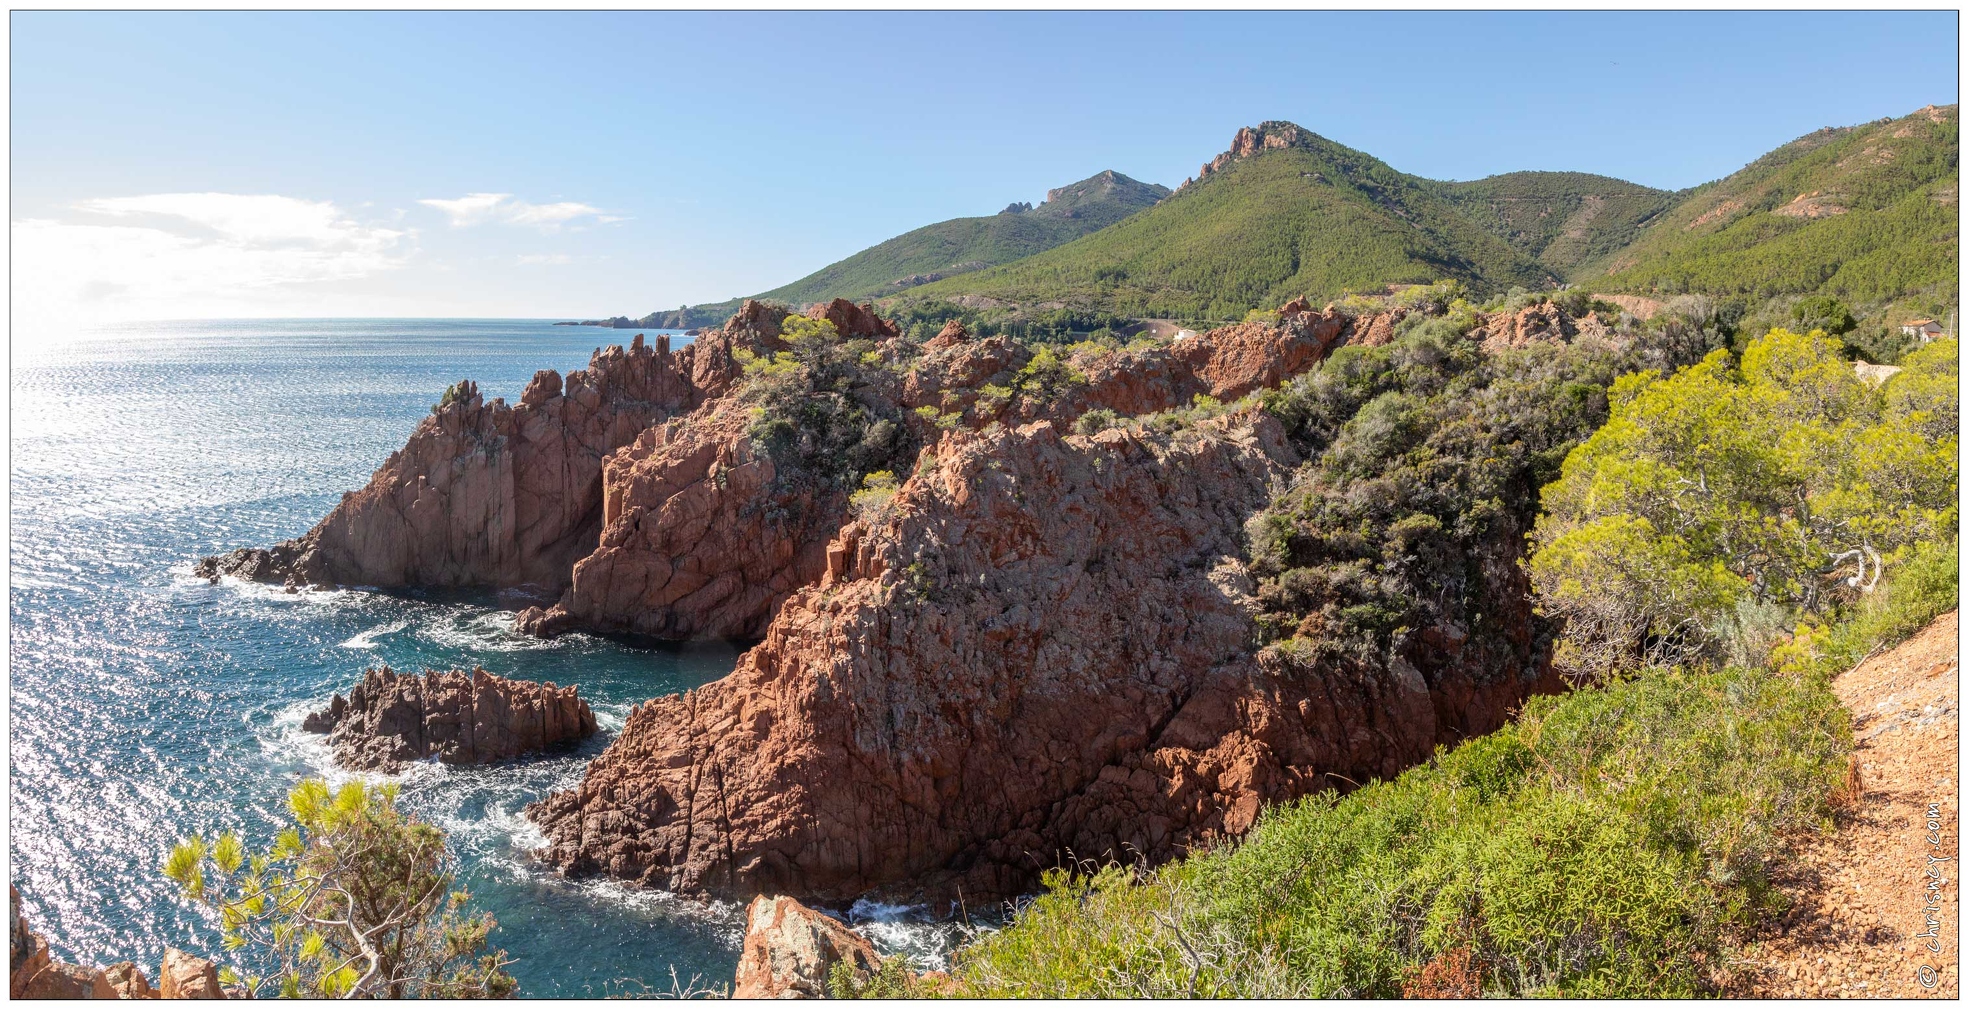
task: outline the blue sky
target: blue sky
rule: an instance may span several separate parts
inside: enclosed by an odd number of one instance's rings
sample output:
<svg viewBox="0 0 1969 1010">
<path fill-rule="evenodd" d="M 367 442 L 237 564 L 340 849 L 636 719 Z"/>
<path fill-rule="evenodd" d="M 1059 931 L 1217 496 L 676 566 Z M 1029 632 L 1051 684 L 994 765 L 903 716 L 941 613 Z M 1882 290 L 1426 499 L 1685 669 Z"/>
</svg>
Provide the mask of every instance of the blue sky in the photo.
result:
<svg viewBox="0 0 1969 1010">
<path fill-rule="evenodd" d="M 1725 175 L 1773 147 L 1819 127 L 1857 123 L 1958 99 L 1956 13 L 1559 14 L 271 14 L 33 13 L 12 15 L 12 205 L 16 327 L 89 319 L 233 315 L 433 315 L 593 317 L 717 299 L 774 287 L 882 239 L 942 218 L 989 213 L 1108 168 L 1173 187 L 1225 146 L 1240 125 L 1285 118 L 1421 176 L 1456 180 L 1527 168 L 1596 172 L 1680 189 Z"/>
</svg>

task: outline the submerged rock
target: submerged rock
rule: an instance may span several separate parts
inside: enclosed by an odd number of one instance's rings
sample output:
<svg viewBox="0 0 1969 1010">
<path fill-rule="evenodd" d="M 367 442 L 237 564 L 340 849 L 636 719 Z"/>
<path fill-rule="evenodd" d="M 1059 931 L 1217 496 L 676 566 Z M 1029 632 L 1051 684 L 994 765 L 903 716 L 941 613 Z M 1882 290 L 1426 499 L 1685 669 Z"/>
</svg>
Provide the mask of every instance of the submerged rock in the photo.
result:
<svg viewBox="0 0 1969 1010">
<path fill-rule="evenodd" d="M 759 895 L 749 906 L 743 948 L 731 996 L 735 999 L 827 998 L 827 976 L 836 964 L 846 962 L 858 973 L 871 976 L 880 966 L 880 958 L 869 941 L 845 925 L 788 897 Z"/>
<path fill-rule="evenodd" d="M 395 773 L 409 762 L 431 757 L 448 764 L 484 764 L 508 759 L 585 739 L 598 730 L 589 704 L 578 697 L 578 687 L 505 679 L 479 668 L 402 675 L 386 666 L 369 670 L 346 698 L 336 694 L 327 709 L 309 715 L 302 724 L 306 731 L 328 733 L 337 763 L 347 768 Z"/>
</svg>

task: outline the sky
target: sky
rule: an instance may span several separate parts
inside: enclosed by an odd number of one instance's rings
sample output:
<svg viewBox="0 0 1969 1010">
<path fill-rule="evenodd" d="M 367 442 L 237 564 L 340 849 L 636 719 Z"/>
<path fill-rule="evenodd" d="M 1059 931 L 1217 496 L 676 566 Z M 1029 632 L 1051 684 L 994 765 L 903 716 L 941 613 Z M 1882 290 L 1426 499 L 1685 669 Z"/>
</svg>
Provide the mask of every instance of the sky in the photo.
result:
<svg viewBox="0 0 1969 1010">
<path fill-rule="evenodd" d="M 776 287 L 881 240 L 940 219 L 985 214 L 1108 169 L 1174 187 L 1227 146 L 1238 127 L 1283 118 L 1425 178 L 1468 179 L 1519 169 L 1582 170 L 1675 190 L 1724 176 L 1776 146 L 1823 126 L 1855 124 L 1958 100 L 1957 14 L 1905 13 L 491 13 L 16 13 L 11 15 L 12 314 L 17 338 L 111 320 L 296 316 L 602 317 L 718 300 Z"/>
</svg>

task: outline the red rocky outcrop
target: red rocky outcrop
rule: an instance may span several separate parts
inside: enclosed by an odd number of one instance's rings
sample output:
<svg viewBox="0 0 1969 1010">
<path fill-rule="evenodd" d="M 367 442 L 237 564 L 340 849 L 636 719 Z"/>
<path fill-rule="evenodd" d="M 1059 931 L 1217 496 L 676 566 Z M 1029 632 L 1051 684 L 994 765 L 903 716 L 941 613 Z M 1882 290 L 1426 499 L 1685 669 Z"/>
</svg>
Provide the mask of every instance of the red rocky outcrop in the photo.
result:
<svg viewBox="0 0 1969 1010">
<path fill-rule="evenodd" d="M 789 897 L 760 895 L 748 906 L 742 952 L 731 995 L 732 999 L 774 999 L 827 998 L 827 977 L 836 964 L 844 962 L 864 978 L 878 970 L 881 960 L 868 940 L 840 922 Z"/>
<path fill-rule="evenodd" d="M 1212 671 L 1249 655 L 1252 623 L 1210 573 L 1235 561 L 1240 525 L 1293 462 L 1275 423 L 1249 419 L 1165 444 L 1118 430 L 1062 439 L 1052 424 L 946 435 L 930 464 L 907 481 L 877 529 L 851 525 L 830 549 L 830 570 L 819 586 L 798 592 L 731 676 L 696 691 L 643 704 L 576 790 L 552 796 L 531 811 L 550 837 L 545 857 L 571 872 L 601 872 L 657 888 L 736 895 L 779 890 L 839 899 L 921 876 L 943 874 L 973 893 L 1007 894 L 1027 882 L 1033 852 L 1052 852 L 1066 837 L 1049 813 L 1092 784 L 1117 757 L 1144 748 Z"/>
<path fill-rule="evenodd" d="M 395 773 L 406 763 L 430 757 L 449 764 L 482 764 L 504 760 L 584 739 L 596 733 L 597 723 L 587 703 L 578 698 L 578 688 L 501 678 L 482 670 L 427 671 L 424 675 L 401 675 L 387 667 L 369 670 L 346 698 L 336 695 L 327 709 L 309 715 L 302 725 L 305 730 L 328 734 L 338 763 L 347 768 Z"/>
<path fill-rule="evenodd" d="M 10 885 L 10 950 L 9 989 L 11 999 L 115 999 L 120 997 L 102 969 L 75 965 L 53 960 L 47 942 L 31 930 L 21 909 L 18 891 Z"/>
<path fill-rule="evenodd" d="M 775 610 L 792 592 L 819 579 L 826 543 L 843 521 L 847 495 L 798 484 L 782 487 L 773 461 L 755 451 L 745 431 L 750 418 L 744 405 L 727 401 L 718 407 L 646 431 L 635 443 L 610 457 L 604 472 L 605 526 L 596 550 L 575 566 L 571 586 L 552 609 L 528 608 L 516 621 L 518 631 L 549 636 L 573 627 L 671 639 L 758 638 Z"/>
<path fill-rule="evenodd" d="M 774 310 L 751 302 L 724 328 L 673 354 L 666 336 L 647 347 L 639 334 L 628 348 L 597 350 L 588 367 L 562 378 L 552 370 L 539 372 L 514 407 L 497 398 L 487 404 L 471 381 L 458 383 L 361 490 L 350 494 L 307 535 L 266 549 L 246 549 L 201 561 L 196 571 L 211 579 L 224 575 L 292 585 L 457 586 L 566 585 L 573 563 L 592 549 L 601 524 L 602 459 L 655 424 L 723 394 L 740 372 L 733 351 L 776 347 L 779 328 Z"/>
<path fill-rule="evenodd" d="M 1535 343 L 1565 343 L 1580 339 L 1612 337 L 1611 331 L 1592 313 L 1575 319 L 1550 302 L 1540 302 L 1512 312 L 1500 312 L 1487 315 L 1468 335 L 1469 339 L 1480 342 L 1486 351 L 1493 354 Z"/>
<path fill-rule="evenodd" d="M 649 887 L 731 896 L 784 891 L 841 901 L 875 890 L 906 898 L 1015 894 L 1064 855 L 1161 860 L 1249 827 L 1263 804 L 1400 771 L 1441 744 L 1496 727 L 1526 694 L 1553 686 L 1538 651 L 1527 642 L 1507 676 L 1463 655 L 1460 629 L 1423 629 L 1392 662 L 1321 674 L 1273 651 L 1254 654 L 1251 588 L 1239 562 L 1239 530 L 1296 462 L 1273 420 L 1246 412 L 1164 439 L 1117 430 L 1063 438 L 1052 424 L 947 435 L 873 526 L 851 523 L 831 545 L 822 583 L 795 594 L 733 675 L 695 691 L 642 704 L 578 786 L 529 808 L 549 839 L 541 856 L 570 874 L 602 873 Z M 1523 581 L 1506 557 L 1498 578 Z"/>
<path fill-rule="evenodd" d="M 1348 333 L 1353 319 L 1330 306 L 1320 313 L 1312 312 L 1301 299 L 1282 307 L 1278 324 L 1253 322 L 1219 328 L 1194 338 L 1179 340 L 1170 350 L 1173 357 L 1191 369 L 1212 396 L 1227 403 L 1255 390 L 1275 386 L 1320 362 Z"/>
<path fill-rule="evenodd" d="M 810 307 L 805 314 L 831 323 L 840 336 L 854 338 L 858 337 L 879 339 L 896 337 L 900 334 L 893 323 L 878 316 L 874 311 L 872 303 L 857 305 L 843 298 L 837 298 L 828 303 Z"/>
<path fill-rule="evenodd" d="M 158 994 L 160 999 L 223 999 L 227 998 L 215 963 L 174 948 L 167 948 L 160 965 Z"/>
</svg>

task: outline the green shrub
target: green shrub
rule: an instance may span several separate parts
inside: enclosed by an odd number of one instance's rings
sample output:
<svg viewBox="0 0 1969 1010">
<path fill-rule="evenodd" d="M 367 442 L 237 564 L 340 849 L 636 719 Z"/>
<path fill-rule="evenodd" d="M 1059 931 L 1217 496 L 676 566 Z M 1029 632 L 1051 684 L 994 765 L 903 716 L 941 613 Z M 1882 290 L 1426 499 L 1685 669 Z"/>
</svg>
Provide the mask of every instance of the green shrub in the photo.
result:
<svg viewBox="0 0 1969 1010">
<path fill-rule="evenodd" d="M 1091 435 L 1122 425 L 1122 418 L 1115 411 L 1105 408 L 1095 408 L 1084 413 L 1074 422 L 1074 432 L 1085 435 Z"/>
<path fill-rule="evenodd" d="M 789 348 L 761 358 L 741 354 L 746 382 L 739 394 L 751 409 L 748 437 L 776 466 L 776 481 L 786 485 L 806 485 L 827 492 L 853 492 L 866 474 L 885 469 L 893 471 L 916 448 L 903 416 L 890 395 L 875 395 L 896 380 L 880 358 L 868 360 L 875 343 L 864 339 L 842 340 L 830 322 L 789 314 L 781 330 Z"/>
<path fill-rule="evenodd" d="M 1776 603 L 1801 620 L 1827 626 L 1861 603 L 1882 567 L 1875 558 L 1894 559 L 1952 537 L 1957 510 L 1955 364 L 1952 340 L 1909 358 L 1905 370 L 1879 389 L 1857 376 L 1837 339 L 1774 329 L 1746 347 L 1740 366 L 1721 350 L 1665 379 L 1651 370 L 1622 378 L 1612 389 L 1613 411 L 1608 423 L 1566 458 L 1560 479 L 1544 488 L 1529 568 L 1545 612 L 1568 623 L 1561 659 L 1577 673 L 1597 675 L 1635 665 L 1713 657 L 1742 645 L 1742 603 Z M 1786 661 L 1812 663 L 1801 641 Z"/>
<path fill-rule="evenodd" d="M 486 942 L 497 925 L 490 913 L 467 914 L 468 893 L 451 889 L 453 874 L 442 830 L 400 812 L 394 784 L 375 789 L 354 781 L 331 793 L 324 781 L 310 778 L 297 785 L 288 798 L 294 821 L 266 851 L 248 853 L 241 837 L 228 831 L 210 842 L 197 834 L 176 844 L 162 869 L 189 899 L 213 910 L 221 922 L 226 949 L 242 961 L 220 970 L 224 983 L 243 987 L 249 997 L 322 998 L 499 998 L 513 995 L 518 983 L 504 970 L 512 961 Z"/>
<path fill-rule="evenodd" d="M 960 996 L 1398 996 L 1423 963 L 1454 949 L 1474 950 L 1488 995 L 1687 996 L 1714 991 L 1711 971 L 1746 930 L 1780 907 L 1764 871 L 1783 834 L 1824 825 L 1851 746 L 1848 718 L 1821 678 L 1784 678 L 1737 669 L 1707 674 L 1654 669 L 1629 681 L 1531 702 L 1517 723 L 1342 798 L 1328 792 L 1268 811 L 1245 841 L 1144 874 L 1115 867 L 1079 873 L 1057 870 L 1009 927 L 959 950 L 953 966 Z"/>
</svg>

